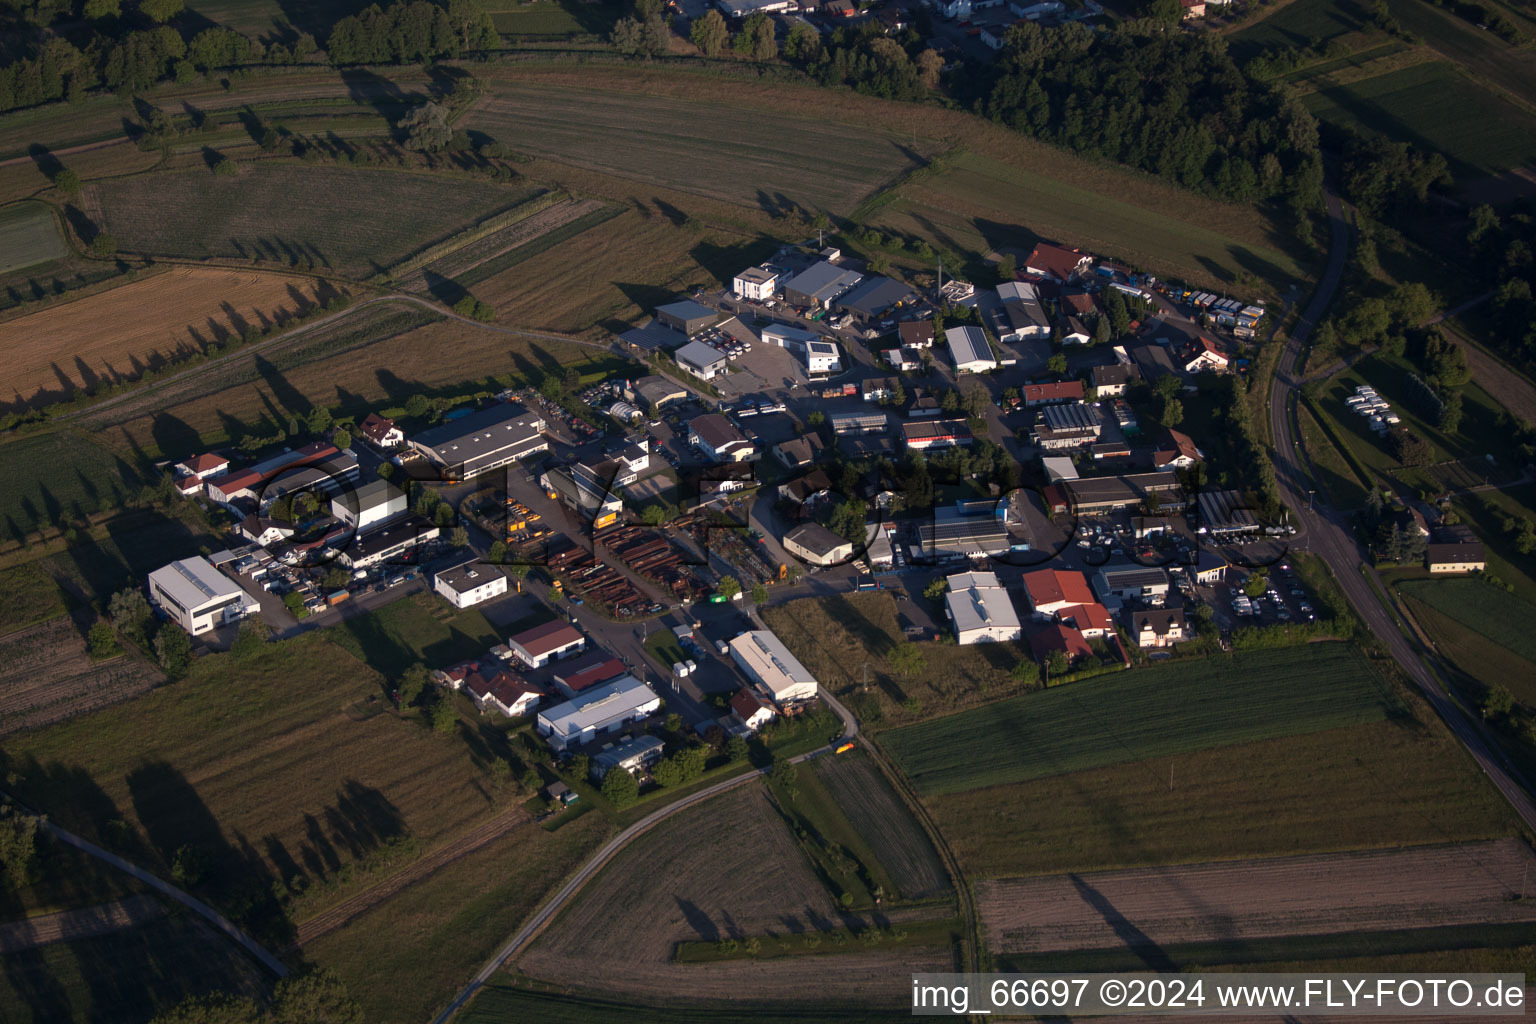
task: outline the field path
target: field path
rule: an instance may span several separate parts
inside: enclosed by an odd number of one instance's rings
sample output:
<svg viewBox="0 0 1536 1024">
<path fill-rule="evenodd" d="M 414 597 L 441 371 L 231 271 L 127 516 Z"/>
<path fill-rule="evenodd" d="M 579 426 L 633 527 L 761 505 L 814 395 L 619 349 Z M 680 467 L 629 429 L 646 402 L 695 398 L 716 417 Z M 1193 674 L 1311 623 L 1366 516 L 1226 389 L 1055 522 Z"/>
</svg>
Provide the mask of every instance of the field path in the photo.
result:
<svg viewBox="0 0 1536 1024">
<path fill-rule="evenodd" d="M 1150 950 L 1185 943 L 1241 942 L 1281 937 L 1536 921 L 1536 901 L 1515 899 L 1536 857 L 1522 840 L 1511 838 L 1476 843 L 1143 869 L 1031 879 L 985 880 L 977 885 L 988 949 L 1012 953 L 1123 948 Z"/>
<path fill-rule="evenodd" d="M 443 867 L 532 821 L 530 815 L 518 804 L 510 809 L 421 858 L 375 885 L 297 925 L 295 942 L 284 953 L 291 952 L 333 931 Z"/>
<path fill-rule="evenodd" d="M 138 894 L 104 904 L 33 917 L 22 921 L 0 924 L 0 957 L 39 946 L 100 936 L 164 916 L 165 908 L 161 902 L 148 894 Z"/>
<path fill-rule="evenodd" d="M 129 142 L 129 138 L 125 135 L 50 151 L 49 155 L 55 157 L 62 157 L 109 147 Z M 34 158 L 29 155 L 24 155 L 0 160 L 0 167 L 4 167 L 33 162 Z"/>
</svg>

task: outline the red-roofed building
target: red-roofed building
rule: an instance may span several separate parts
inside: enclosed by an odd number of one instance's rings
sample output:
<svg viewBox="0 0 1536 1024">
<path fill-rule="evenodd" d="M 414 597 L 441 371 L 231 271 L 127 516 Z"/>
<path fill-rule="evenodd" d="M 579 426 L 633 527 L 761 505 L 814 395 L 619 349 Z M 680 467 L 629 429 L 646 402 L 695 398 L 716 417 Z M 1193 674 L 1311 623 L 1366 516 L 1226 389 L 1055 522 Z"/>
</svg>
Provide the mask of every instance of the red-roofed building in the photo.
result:
<svg viewBox="0 0 1536 1024">
<path fill-rule="evenodd" d="M 479 663 L 475 661 L 466 661 L 445 669 L 438 669 L 431 672 L 431 678 L 437 684 L 446 686 L 455 691 L 459 690 L 467 677 L 479 671 Z"/>
<path fill-rule="evenodd" d="M 568 697 L 572 697 L 584 690 L 610 681 L 624 675 L 627 671 L 622 661 L 602 651 L 594 651 L 590 655 L 576 660 L 555 674 L 554 683 Z"/>
<path fill-rule="evenodd" d="M 518 659 L 530 668 L 542 667 L 564 656 L 578 652 L 585 647 L 585 637 L 570 624 L 561 620 L 555 620 L 508 638 L 508 645 Z"/>
<path fill-rule="evenodd" d="M 228 459 L 211 453 L 204 453 L 188 459 L 176 464 L 175 469 L 180 475 L 194 477 L 199 480 L 204 480 L 227 472 L 230 464 Z"/>
<path fill-rule="evenodd" d="M 1085 392 L 1081 381 L 1068 381 L 1040 384 L 1028 384 L 1021 390 L 1026 406 L 1030 407 L 1048 404 L 1056 404 L 1084 400 Z"/>
<path fill-rule="evenodd" d="M 1062 309 L 1078 317 L 1091 316 L 1098 316 L 1098 308 L 1092 295 L 1084 292 L 1068 292 L 1061 295 L 1060 302 Z"/>
<path fill-rule="evenodd" d="M 509 718 L 519 717 L 532 711 L 545 694 L 543 689 L 529 683 L 516 673 L 503 669 L 497 669 L 487 674 L 475 672 L 467 676 L 462 684 L 481 711 L 494 710 Z"/>
<path fill-rule="evenodd" d="M 1062 624 L 1053 622 L 1044 629 L 1030 637 L 1031 650 L 1037 661 L 1044 662 L 1053 651 L 1063 651 L 1070 661 L 1074 662 L 1079 658 L 1092 656 L 1092 649 L 1080 631 Z"/>
<path fill-rule="evenodd" d="M 1069 511 L 1070 503 L 1063 489 L 1054 483 L 1043 488 L 1042 494 L 1048 515 L 1062 514 Z"/>
<path fill-rule="evenodd" d="M 1031 610 L 1037 618 L 1048 618 L 1065 608 L 1077 605 L 1089 605 L 1097 602 L 1082 572 L 1067 571 L 1052 569 L 1040 569 L 1024 574 L 1022 578 Z"/>
<path fill-rule="evenodd" d="M 1212 339 L 1199 335 L 1184 358 L 1184 368 L 1186 372 L 1193 373 L 1204 371 L 1224 372 L 1230 367 L 1230 359 Z"/>
<path fill-rule="evenodd" d="M 772 706 L 747 687 L 742 687 L 731 698 L 729 704 L 734 718 L 738 719 L 743 726 L 750 731 L 756 731 L 775 717 L 775 712 Z"/>
<path fill-rule="evenodd" d="M 1188 435 L 1170 428 L 1164 428 L 1161 432 L 1153 451 L 1153 463 L 1156 468 L 1161 469 L 1175 468 L 1186 469 L 1203 460 L 1203 454 Z"/>
<path fill-rule="evenodd" d="M 1085 604 L 1069 606 L 1058 611 L 1056 615 L 1059 622 L 1074 627 L 1085 637 L 1101 637 L 1113 631 L 1113 623 L 1110 614 L 1100 603 Z"/>
<path fill-rule="evenodd" d="M 1087 269 L 1092 258 L 1076 249 L 1070 249 L 1043 242 L 1037 244 L 1025 261 L 1026 273 L 1041 275 L 1062 282 L 1068 282 Z"/>
<path fill-rule="evenodd" d="M 404 442 L 404 432 L 395 425 L 394 421 L 380 416 L 376 413 L 370 413 L 358 426 L 359 432 L 374 444 L 382 448 L 392 448 Z"/>
</svg>

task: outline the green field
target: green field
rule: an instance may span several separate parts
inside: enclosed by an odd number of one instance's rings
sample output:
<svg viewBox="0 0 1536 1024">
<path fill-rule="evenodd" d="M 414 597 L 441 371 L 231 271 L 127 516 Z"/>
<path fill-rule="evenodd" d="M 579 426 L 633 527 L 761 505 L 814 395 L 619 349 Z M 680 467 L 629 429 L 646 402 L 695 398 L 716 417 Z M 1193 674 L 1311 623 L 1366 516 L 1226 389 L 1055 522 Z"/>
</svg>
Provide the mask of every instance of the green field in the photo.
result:
<svg viewBox="0 0 1536 1024">
<path fill-rule="evenodd" d="M 831 757 L 823 757 L 814 762 L 814 770 L 824 788 L 835 798 L 850 822 L 866 840 L 873 854 L 894 882 L 897 892 L 906 899 L 926 899 L 945 894 L 951 887 L 946 870 L 929 837 L 872 760 L 860 750 Z"/>
<path fill-rule="evenodd" d="M 1379 720 L 1393 713 L 1394 703 L 1359 651 L 1341 642 L 1218 656 L 1195 662 L 1179 662 L 1073 683 L 885 733 L 880 741 L 921 794 L 932 796 L 1053 776 L 1150 758 Z"/>
<path fill-rule="evenodd" d="M 1419 599 L 1429 587 L 1409 587 L 1399 583 L 1399 590 L 1416 622 L 1432 639 L 1437 653 L 1478 686 L 1467 688 L 1467 697 L 1474 706 L 1481 703 L 1486 691 L 1502 685 L 1522 704 L 1536 707 L 1536 664 L 1525 658 L 1454 617 Z"/>
<path fill-rule="evenodd" d="M 1229 37 L 1232 53 L 1240 61 L 1246 61 L 1262 50 L 1280 47 L 1307 48 L 1342 38 L 1364 30 L 1368 13 L 1356 0 L 1294 0 L 1253 25 L 1242 28 Z"/>
<path fill-rule="evenodd" d="M 69 251 L 58 231 L 52 210 L 39 202 L 22 202 L 0 209 L 0 274 L 59 259 L 67 255 Z"/>
<path fill-rule="evenodd" d="M 268 993 L 269 979 L 238 946 L 189 913 L 175 913 L 104 936 L 50 944 L 6 954 L 0 977 L 0 1018 L 10 1024 L 138 1024 L 188 998 L 221 991 L 262 999 Z"/>
<path fill-rule="evenodd" d="M 366 278 L 470 226 L 496 210 L 514 205 L 530 195 L 526 186 L 446 179 L 407 172 L 288 164 L 246 166 L 237 177 L 219 177 L 205 171 L 155 173 L 90 184 L 83 203 L 101 229 L 115 236 L 122 250 L 153 255 L 261 259 L 287 265 L 295 258 L 312 258 L 316 268 L 355 278 Z"/>
<path fill-rule="evenodd" d="M 1430 62 L 1402 69 L 1346 85 L 1325 88 L 1303 98 L 1304 105 L 1319 119 L 1348 127 L 1376 131 L 1396 140 L 1410 142 L 1421 148 L 1442 152 L 1457 176 L 1494 174 L 1521 167 L 1536 159 L 1536 117 L 1476 84 L 1447 62 Z"/>
<path fill-rule="evenodd" d="M 1334 505 L 1341 508 L 1357 508 L 1365 499 L 1367 486 L 1359 477 L 1308 409 L 1302 407 L 1298 413 L 1302 436 L 1306 447 L 1306 453 L 1316 471 L 1325 496 Z"/>
<path fill-rule="evenodd" d="M 1532 631 L 1536 618 L 1536 605 L 1497 589 L 1480 579 L 1407 580 L 1399 586 L 1403 592 L 1531 662 L 1536 662 L 1536 634 Z"/>
<path fill-rule="evenodd" d="M 263 940 L 280 945 L 291 935 L 290 913 L 301 913 L 307 901 L 342 894 L 366 879 L 369 866 L 400 851 L 424 851 L 486 817 L 519 792 L 490 778 L 489 760 L 509 755 L 503 735 L 462 726 L 455 735 L 435 735 L 415 712 L 392 713 L 380 698 L 381 678 L 318 633 L 309 633 L 238 661 L 231 655 L 213 655 L 196 661 L 190 677 L 121 705 L 6 740 L 2 767 L 15 782 L 9 787 L 26 805 L 164 875 L 181 848 L 194 848 L 207 870 L 190 888 L 237 917 Z"/>
<path fill-rule="evenodd" d="M 491 135 L 527 154 L 740 205 L 768 210 L 794 207 L 845 213 L 877 187 L 915 165 L 910 155 L 911 138 L 896 139 L 876 128 L 794 115 L 771 109 L 734 107 L 728 103 L 627 91 L 613 91 L 515 81 L 496 84 L 457 125 Z M 814 154 L 816 173 L 806 173 L 808 155 Z M 932 151 L 931 143 L 917 139 L 919 151 Z"/>
<path fill-rule="evenodd" d="M 1492 33 L 1423 0 L 1389 0 L 1389 7 L 1404 27 L 1440 54 L 1459 63 L 1471 73 L 1529 103 L 1536 103 L 1536 54 L 1528 47 L 1515 46 L 1505 42 Z"/>
<path fill-rule="evenodd" d="M 431 668 L 445 667 L 460 661 L 481 656 L 503 639 L 476 609 L 456 610 L 428 592 L 390 603 L 365 615 L 348 618 L 332 632 L 334 641 L 386 677 L 396 677 L 418 660 Z"/>
<path fill-rule="evenodd" d="M 927 799 L 929 810 L 967 877 L 1008 877 L 1377 848 L 1388 845 L 1433 844 L 1520 834 L 1518 820 L 1453 738 L 1427 710 L 1416 706 L 1416 716 L 1179 754 Z"/>
<path fill-rule="evenodd" d="M 0 476 L 6 483 L 0 490 L 0 540 L 20 539 L 44 526 L 51 526 L 119 506 L 147 482 L 137 469 L 126 460 L 85 436 L 63 431 L 16 438 L 0 445 Z"/>
<path fill-rule="evenodd" d="M 563 38 L 582 35 L 606 35 L 623 12 L 621 5 L 611 2 L 585 2 L 577 0 L 490 0 L 484 6 L 491 13 L 497 31 L 508 36 L 536 39 Z"/>
<path fill-rule="evenodd" d="M 55 617 L 66 610 L 62 595 L 55 581 L 36 565 L 30 563 L 0 571 L 0 635 Z"/>
<path fill-rule="evenodd" d="M 1123 188 L 1109 193 L 1092 183 L 1057 177 L 975 153 L 961 153 L 935 174 L 898 190 L 898 197 L 871 217 L 871 226 L 926 237 L 943 246 L 974 257 L 1005 245 L 1028 250 L 1040 237 L 1121 259 L 1158 274 L 1214 284 L 1233 281 L 1245 274 L 1261 280 L 1263 287 L 1284 291 L 1285 282 L 1306 276 L 1294 259 L 1274 246 L 1236 237 L 1223 231 L 1222 204 L 1211 204 L 1210 216 L 1193 216 L 1174 207 L 1153 205 L 1158 190 L 1149 183 L 1145 194 Z"/>
</svg>

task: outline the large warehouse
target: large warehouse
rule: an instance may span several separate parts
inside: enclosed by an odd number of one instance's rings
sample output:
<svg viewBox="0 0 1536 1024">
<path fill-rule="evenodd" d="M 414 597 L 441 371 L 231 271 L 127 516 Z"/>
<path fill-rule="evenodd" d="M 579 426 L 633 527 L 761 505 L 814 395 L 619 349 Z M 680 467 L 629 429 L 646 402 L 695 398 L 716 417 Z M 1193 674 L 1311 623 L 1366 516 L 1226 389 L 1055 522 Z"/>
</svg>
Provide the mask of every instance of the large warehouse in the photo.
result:
<svg viewBox="0 0 1536 1024">
<path fill-rule="evenodd" d="M 549 444 L 543 433 L 547 422 L 540 416 L 515 403 L 498 403 L 427 430 L 410 439 L 410 446 L 439 467 L 447 478 L 455 480 L 467 479 L 483 472 L 505 466 L 530 454 L 548 450 Z"/>
<path fill-rule="evenodd" d="M 1010 597 L 994 572 L 970 572 L 948 576 L 949 590 L 945 596 L 947 614 L 955 628 L 957 644 L 964 645 L 986 642 L 1004 642 L 1018 640 L 1022 635 L 1021 623 Z"/>
<path fill-rule="evenodd" d="M 191 635 L 198 635 L 224 624 L 236 621 L 259 609 L 259 602 L 201 556 L 173 562 L 149 574 L 148 583 L 151 602 Z"/>
<path fill-rule="evenodd" d="M 783 284 L 784 301 L 793 306 L 806 306 L 814 308 L 830 304 L 862 280 L 861 274 L 842 268 L 828 261 L 823 261 L 812 266 Z"/>
<path fill-rule="evenodd" d="M 765 630 L 744 632 L 729 643 L 731 655 L 738 666 L 763 692 L 781 706 L 813 699 L 817 693 L 817 681 L 772 632 Z"/>
<path fill-rule="evenodd" d="M 954 508 L 942 507 L 935 509 L 932 520 L 919 525 L 919 547 L 924 557 L 938 561 L 954 558 L 974 559 L 1001 554 L 1010 550 L 1012 544 L 1003 519 L 995 515 L 966 514 Z"/>
<path fill-rule="evenodd" d="M 559 751 L 590 742 L 631 722 L 640 720 L 660 709 L 661 699 L 650 686 L 631 675 L 626 676 L 583 692 L 572 699 L 539 712 L 536 722 L 537 732 L 547 738 L 552 748 Z"/>
<path fill-rule="evenodd" d="M 950 351 L 952 361 L 957 373 L 983 373 L 994 369 L 998 366 L 983 329 L 973 326 L 960 326 L 945 330 L 945 339 Z"/>
<path fill-rule="evenodd" d="M 658 321 L 689 336 L 715 325 L 722 318 L 719 312 L 694 300 L 684 300 L 657 307 L 655 313 Z"/>
<path fill-rule="evenodd" d="M 789 553 L 812 565 L 827 566 L 847 561 L 853 554 L 853 543 L 816 522 L 807 522 L 785 533 L 782 544 Z"/>
</svg>

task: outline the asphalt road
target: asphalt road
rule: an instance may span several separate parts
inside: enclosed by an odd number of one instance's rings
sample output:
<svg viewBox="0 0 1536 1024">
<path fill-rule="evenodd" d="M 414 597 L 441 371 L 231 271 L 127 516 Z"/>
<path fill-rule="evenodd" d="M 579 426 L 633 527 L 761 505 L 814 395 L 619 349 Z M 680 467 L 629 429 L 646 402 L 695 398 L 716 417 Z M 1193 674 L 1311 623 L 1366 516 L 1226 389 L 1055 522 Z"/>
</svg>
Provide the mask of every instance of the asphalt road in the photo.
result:
<svg viewBox="0 0 1536 1024">
<path fill-rule="evenodd" d="M 1295 418 L 1297 377 L 1295 371 L 1309 335 L 1330 304 L 1344 270 L 1351 233 L 1341 202 L 1330 192 L 1326 198 L 1331 227 L 1330 257 L 1323 278 L 1292 334 L 1278 366 L 1270 395 L 1270 413 L 1276 473 L 1283 501 L 1295 511 L 1299 541 L 1328 564 L 1345 595 L 1366 626 L 1388 650 L 1438 714 L 1520 816 L 1528 829 L 1536 830 L 1536 803 L 1486 736 L 1482 723 L 1473 719 L 1447 695 L 1423 659 L 1429 653 L 1410 640 L 1372 590 L 1386 591 L 1354 537 L 1347 515 L 1325 504 L 1308 507 L 1313 475 L 1299 444 Z"/>
</svg>

